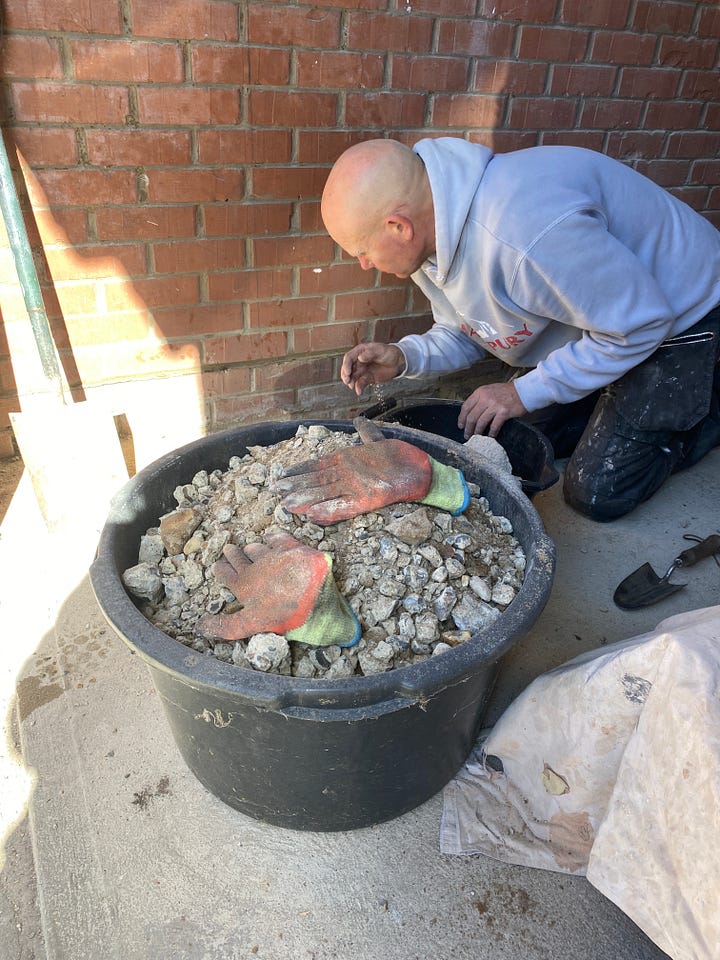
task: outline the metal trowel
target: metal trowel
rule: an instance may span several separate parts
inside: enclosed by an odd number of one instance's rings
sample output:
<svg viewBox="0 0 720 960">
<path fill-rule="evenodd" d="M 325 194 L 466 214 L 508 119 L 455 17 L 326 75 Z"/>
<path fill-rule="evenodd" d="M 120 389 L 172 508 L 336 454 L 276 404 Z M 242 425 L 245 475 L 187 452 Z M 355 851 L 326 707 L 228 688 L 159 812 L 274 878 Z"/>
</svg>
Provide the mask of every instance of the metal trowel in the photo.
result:
<svg viewBox="0 0 720 960">
<path fill-rule="evenodd" d="M 633 610 L 651 605 L 667 597 L 686 586 L 686 583 L 671 583 L 670 578 L 675 570 L 693 565 L 706 557 L 713 556 L 719 565 L 720 535 L 714 533 L 704 539 L 688 534 L 683 539 L 695 541 L 697 545 L 685 550 L 677 556 L 664 575 L 659 577 L 650 564 L 646 563 L 625 578 L 617 587 L 613 596 L 615 604 L 622 609 Z"/>
</svg>

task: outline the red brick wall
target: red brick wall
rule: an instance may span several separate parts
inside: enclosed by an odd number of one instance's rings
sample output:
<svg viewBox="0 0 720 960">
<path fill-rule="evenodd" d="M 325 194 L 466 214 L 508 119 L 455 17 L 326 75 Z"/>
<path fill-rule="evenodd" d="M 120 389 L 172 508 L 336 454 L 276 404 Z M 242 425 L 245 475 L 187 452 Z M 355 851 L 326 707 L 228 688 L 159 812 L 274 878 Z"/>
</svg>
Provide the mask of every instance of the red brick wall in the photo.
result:
<svg viewBox="0 0 720 960">
<path fill-rule="evenodd" d="M 343 350 L 363 339 L 392 336 L 427 324 L 426 306 L 410 284 L 364 272 L 341 256 L 323 230 L 317 203 L 329 166 L 342 149 L 363 138 L 390 135 L 411 143 L 425 135 L 456 134 L 503 151 L 541 143 L 574 143 L 606 152 L 640 169 L 720 225 L 720 114 L 718 68 L 720 9 L 717 2 L 638 0 L 326 0 L 320 3 L 183 0 L 158 5 L 147 0 L 15 0 L 6 6 L 2 59 L 4 128 L 13 161 L 17 146 L 26 166 L 18 181 L 63 365 L 79 399 L 86 398 L 128 415 L 135 432 L 173 417 L 184 421 L 188 434 L 238 421 L 272 417 L 348 415 L 355 399 L 337 380 Z M 0 253 L 4 329 L 0 344 L 0 456 L 14 449 L 6 413 L 23 405 L 21 326 L 26 322 L 5 241 Z M 194 401 L 175 403 L 184 392 Z"/>
</svg>

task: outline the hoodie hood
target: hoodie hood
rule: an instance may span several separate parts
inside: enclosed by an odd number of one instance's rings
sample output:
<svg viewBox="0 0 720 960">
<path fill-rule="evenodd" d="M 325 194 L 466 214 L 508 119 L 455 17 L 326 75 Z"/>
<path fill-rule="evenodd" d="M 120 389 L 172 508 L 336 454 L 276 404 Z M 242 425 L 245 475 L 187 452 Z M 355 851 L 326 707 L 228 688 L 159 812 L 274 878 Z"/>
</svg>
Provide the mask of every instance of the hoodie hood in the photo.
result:
<svg viewBox="0 0 720 960">
<path fill-rule="evenodd" d="M 421 158 L 427 170 L 434 202 L 437 275 L 436 282 L 441 286 L 449 276 L 473 200 L 488 164 L 494 155 L 488 147 L 451 137 L 423 139 L 412 148 Z"/>
</svg>

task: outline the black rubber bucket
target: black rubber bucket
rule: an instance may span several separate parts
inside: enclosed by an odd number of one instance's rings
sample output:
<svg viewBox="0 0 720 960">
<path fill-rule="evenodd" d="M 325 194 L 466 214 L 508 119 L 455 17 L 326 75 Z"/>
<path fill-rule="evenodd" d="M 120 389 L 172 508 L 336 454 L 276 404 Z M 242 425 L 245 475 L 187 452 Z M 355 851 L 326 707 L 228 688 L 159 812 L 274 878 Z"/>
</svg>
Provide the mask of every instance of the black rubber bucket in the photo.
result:
<svg viewBox="0 0 720 960">
<path fill-rule="evenodd" d="M 462 467 L 468 479 L 480 485 L 494 512 L 508 517 L 527 556 L 526 576 L 514 602 L 488 627 L 455 649 L 423 663 L 377 675 L 325 681 L 263 674 L 199 655 L 163 633 L 142 615 L 122 585 L 121 572 L 136 563 L 141 535 L 176 505 L 172 491 L 200 470 L 227 469 L 230 456 L 243 455 L 249 445 L 270 445 L 295 435 L 299 424 L 324 423 L 328 428 L 352 432 L 352 423 L 331 421 L 262 422 L 202 438 L 159 459 L 132 478 L 114 499 L 91 570 L 91 582 L 100 607 L 115 632 L 147 663 L 178 747 L 189 768 L 213 795 L 245 814 L 282 827 L 320 831 L 349 830 L 385 821 L 412 809 L 439 791 L 461 767 L 476 739 L 503 654 L 531 627 L 547 601 L 554 573 L 555 551 L 533 506 L 503 472 L 470 455 L 458 444 L 401 426 L 382 426 L 385 436 L 409 440 L 439 460 Z"/>
<path fill-rule="evenodd" d="M 514 475 L 520 478 L 523 490 L 529 497 L 555 484 L 560 476 L 554 465 L 554 451 L 548 438 L 533 425 L 519 419 L 512 419 L 504 423 L 496 438 L 507 453 Z M 364 416 L 383 422 L 396 423 L 435 434 L 464 444 L 464 436 L 457 424 L 458 417 L 462 403 L 450 400 L 420 398 L 404 400 L 390 398 L 386 404 L 377 404 L 365 411 Z"/>
</svg>

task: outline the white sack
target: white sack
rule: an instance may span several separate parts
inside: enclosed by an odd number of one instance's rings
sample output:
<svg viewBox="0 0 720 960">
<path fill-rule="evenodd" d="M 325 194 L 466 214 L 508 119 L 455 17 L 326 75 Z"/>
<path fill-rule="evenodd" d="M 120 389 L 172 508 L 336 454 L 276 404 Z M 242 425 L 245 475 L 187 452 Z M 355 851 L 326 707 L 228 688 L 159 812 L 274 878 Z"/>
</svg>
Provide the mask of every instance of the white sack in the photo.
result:
<svg viewBox="0 0 720 960">
<path fill-rule="evenodd" d="M 676 960 L 716 960 L 720 955 L 720 605 L 671 617 L 650 633 L 595 650 L 537 678 L 509 707 L 492 730 L 481 738 L 459 775 L 445 788 L 440 850 L 448 854 L 482 854 L 510 863 L 582 875 L 625 912 L 658 946 Z"/>
</svg>

